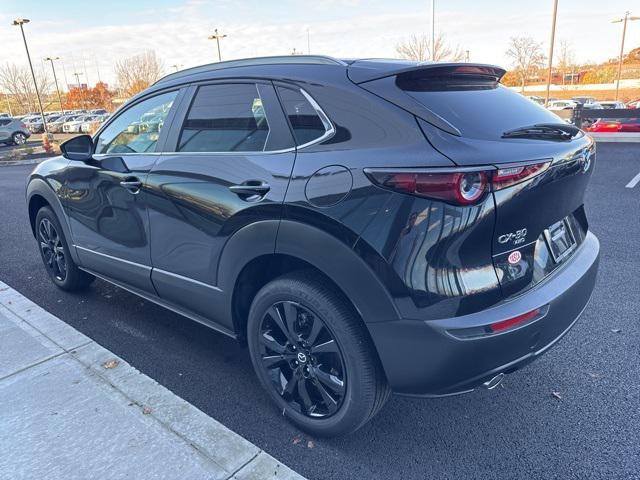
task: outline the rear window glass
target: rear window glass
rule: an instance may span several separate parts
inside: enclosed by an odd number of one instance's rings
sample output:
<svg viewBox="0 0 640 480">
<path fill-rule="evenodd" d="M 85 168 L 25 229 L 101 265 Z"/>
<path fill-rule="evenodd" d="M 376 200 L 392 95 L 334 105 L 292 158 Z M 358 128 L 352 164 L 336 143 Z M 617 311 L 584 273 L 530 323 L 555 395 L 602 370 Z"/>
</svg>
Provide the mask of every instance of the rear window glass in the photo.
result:
<svg viewBox="0 0 640 480">
<path fill-rule="evenodd" d="M 462 88 L 440 89 L 431 87 L 428 81 L 418 81 L 397 82 L 398 86 L 409 95 L 433 112 L 446 120 L 460 130 L 464 136 L 473 138 L 492 139 L 500 138 L 504 132 L 520 127 L 532 125 L 538 123 L 552 123 L 565 122 L 557 116 L 543 107 L 529 100 L 525 97 L 501 85 L 490 86 L 483 84 L 475 88 L 471 85 L 466 85 Z"/>
</svg>

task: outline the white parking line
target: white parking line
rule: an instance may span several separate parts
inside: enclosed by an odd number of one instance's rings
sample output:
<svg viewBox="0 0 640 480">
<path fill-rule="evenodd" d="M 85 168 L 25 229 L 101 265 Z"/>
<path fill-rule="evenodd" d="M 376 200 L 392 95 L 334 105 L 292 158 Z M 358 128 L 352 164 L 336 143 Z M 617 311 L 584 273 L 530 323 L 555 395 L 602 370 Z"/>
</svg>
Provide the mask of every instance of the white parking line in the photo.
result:
<svg viewBox="0 0 640 480">
<path fill-rule="evenodd" d="M 638 173 L 626 186 L 626 188 L 634 188 L 639 182 L 640 184 L 640 173 Z"/>
</svg>

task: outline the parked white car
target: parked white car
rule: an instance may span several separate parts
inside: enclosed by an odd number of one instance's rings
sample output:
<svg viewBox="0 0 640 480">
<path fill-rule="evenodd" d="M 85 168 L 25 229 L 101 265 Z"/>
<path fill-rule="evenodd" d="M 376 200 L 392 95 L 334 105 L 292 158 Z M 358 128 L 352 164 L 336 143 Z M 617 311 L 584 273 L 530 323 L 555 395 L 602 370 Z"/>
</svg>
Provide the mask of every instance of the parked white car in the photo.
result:
<svg viewBox="0 0 640 480">
<path fill-rule="evenodd" d="M 70 121 L 64 123 L 62 129 L 64 133 L 81 133 L 81 126 L 83 123 L 92 121 L 96 116 L 90 115 L 84 115 L 82 116 L 77 116 L 74 120 Z"/>
<path fill-rule="evenodd" d="M 576 102 L 569 100 L 558 100 L 549 102 L 547 109 L 553 111 L 568 110 L 573 110 L 577 106 Z"/>
<path fill-rule="evenodd" d="M 92 116 L 84 121 L 84 122 L 80 124 L 80 133 L 92 133 L 110 116 L 106 114 L 104 115 L 96 115 Z"/>
</svg>

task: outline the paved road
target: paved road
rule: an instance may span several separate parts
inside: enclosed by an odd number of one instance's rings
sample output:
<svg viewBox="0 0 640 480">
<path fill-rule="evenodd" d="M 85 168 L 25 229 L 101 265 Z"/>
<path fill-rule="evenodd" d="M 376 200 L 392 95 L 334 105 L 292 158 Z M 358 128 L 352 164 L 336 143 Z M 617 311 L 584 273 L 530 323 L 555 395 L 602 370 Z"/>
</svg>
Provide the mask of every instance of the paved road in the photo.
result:
<svg viewBox="0 0 640 480">
<path fill-rule="evenodd" d="M 526 368 L 507 377 L 502 388 L 452 398 L 429 400 L 393 398 L 370 425 L 348 438 L 310 441 L 283 420 L 259 388 L 246 353 L 231 340 L 100 281 L 83 295 L 67 294 L 54 288 L 48 281 L 27 224 L 23 184 L 29 168 L 0 166 L 0 279 L 118 355 L 154 379 L 310 479 L 365 478 L 369 479 L 480 478 L 640 478 L 640 258 L 640 185 L 633 189 L 624 187 L 640 170 L 640 147 L 632 145 L 602 143 L 595 175 L 585 198 L 592 229 L 602 242 L 601 272 L 592 302 L 579 323 L 554 349 Z"/>
</svg>

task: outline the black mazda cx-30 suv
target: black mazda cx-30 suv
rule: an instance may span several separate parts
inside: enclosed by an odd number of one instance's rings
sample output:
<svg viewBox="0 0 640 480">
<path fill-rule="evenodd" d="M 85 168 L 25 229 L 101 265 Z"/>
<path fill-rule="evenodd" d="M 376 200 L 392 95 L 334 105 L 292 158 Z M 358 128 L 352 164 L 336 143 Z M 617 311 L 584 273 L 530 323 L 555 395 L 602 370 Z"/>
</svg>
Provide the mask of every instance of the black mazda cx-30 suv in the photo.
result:
<svg viewBox="0 0 640 480">
<path fill-rule="evenodd" d="M 336 435 L 354 431 L 374 416 L 392 393 L 434 398 L 498 385 L 502 377 L 538 357 L 566 333 L 582 313 L 594 288 L 600 243 L 589 230 L 582 199 L 595 163 L 595 143 L 583 132 L 499 83 L 504 71 L 496 66 L 387 60 L 341 60 L 317 55 L 239 60 L 198 67 L 168 75 L 121 107 L 93 137 L 77 136 L 62 145 L 63 155 L 43 162 L 32 173 L 26 190 L 30 221 L 47 271 L 55 285 L 66 290 L 84 289 L 96 276 L 246 343 L 259 381 L 283 413 L 300 428 L 317 435 Z"/>
</svg>

